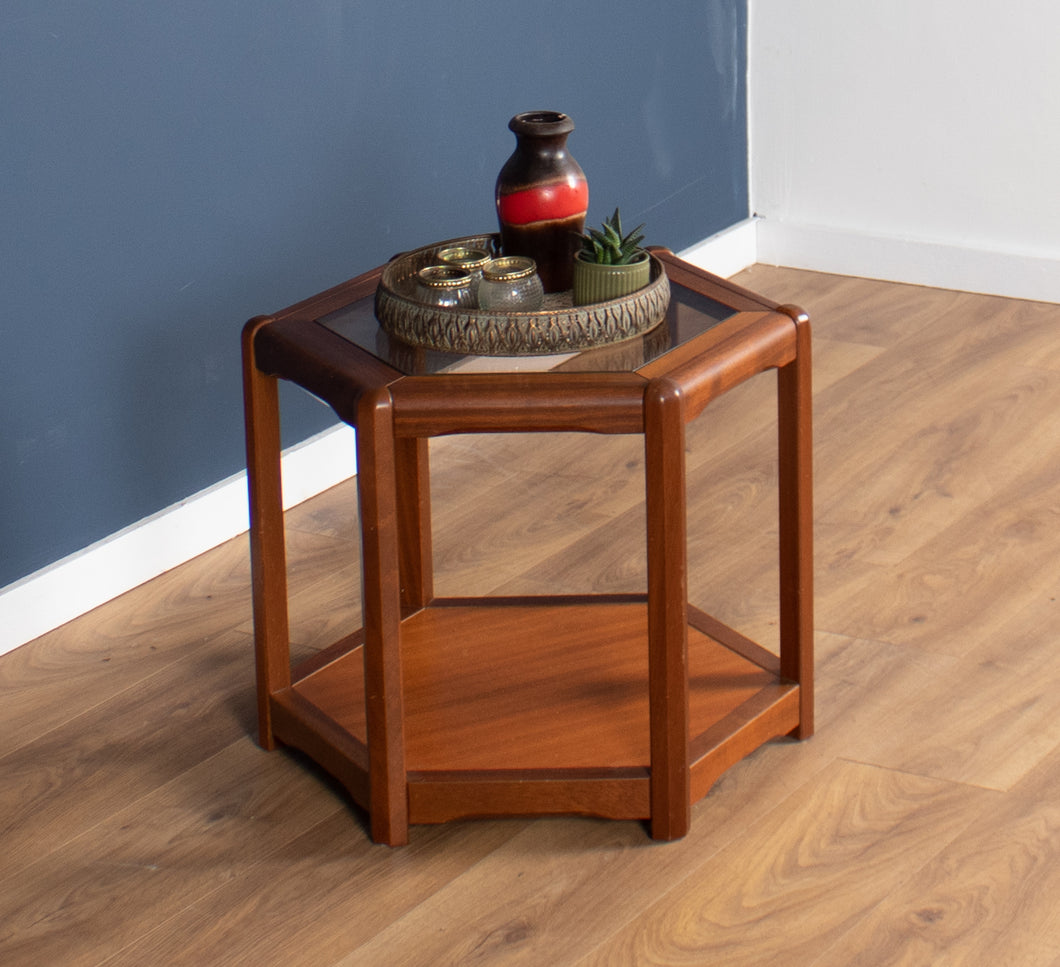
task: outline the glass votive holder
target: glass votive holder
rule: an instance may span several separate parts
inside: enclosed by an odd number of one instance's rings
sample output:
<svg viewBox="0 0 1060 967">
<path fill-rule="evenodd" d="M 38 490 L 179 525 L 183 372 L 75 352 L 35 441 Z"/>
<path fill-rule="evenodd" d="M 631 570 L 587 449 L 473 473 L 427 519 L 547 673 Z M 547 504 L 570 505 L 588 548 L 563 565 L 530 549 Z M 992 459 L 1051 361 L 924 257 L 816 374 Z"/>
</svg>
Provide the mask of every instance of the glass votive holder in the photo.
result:
<svg viewBox="0 0 1060 967">
<path fill-rule="evenodd" d="M 544 297 L 543 285 L 538 275 L 535 260 L 522 256 L 504 256 L 491 261 L 482 269 L 482 279 L 478 288 L 478 304 L 480 308 L 491 309 L 532 311 L 542 308 Z"/>
<path fill-rule="evenodd" d="M 476 276 L 481 277 L 483 268 L 491 261 L 491 256 L 486 250 L 461 246 L 449 246 L 438 251 L 436 257 L 439 263 L 465 269 L 470 272 L 473 278 Z"/>
<path fill-rule="evenodd" d="M 440 264 L 466 269 L 471 275 L 471 288 L 477 304 L 477 290 L 482 278 L 482 270 L 491 260 L 491 255 L 485 250 L 461 245 L 445 247 L 438 251 L 435 256 Z"/>
<path fill-rule="evenodd" d="M 428 305 L 444 307 L 473 307 L 477 304 L 475 294 L 472 288 L 472 275 L 465 269 L 448 265 L 431 265 L 417 271 L 415 291 L 417 301 Z"/>
</svg>

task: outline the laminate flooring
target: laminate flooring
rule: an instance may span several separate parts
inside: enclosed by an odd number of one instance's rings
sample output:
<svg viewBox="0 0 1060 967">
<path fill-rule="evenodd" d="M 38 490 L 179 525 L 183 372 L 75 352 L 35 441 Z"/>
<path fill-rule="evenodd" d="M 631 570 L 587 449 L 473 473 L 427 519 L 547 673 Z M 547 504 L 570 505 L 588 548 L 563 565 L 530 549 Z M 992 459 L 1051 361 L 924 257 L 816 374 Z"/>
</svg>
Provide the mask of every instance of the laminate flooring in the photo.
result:
<svg viewBox="0 0 1060 967">
<path fill-rule="evenodd" d="M 1060 967 L 1060 306 L 754 265 L 736 280 L 781 302 L 800 303 L 814 319 L 818 732 L 810 741 L 775 740 L 729 770 L 694 810 L 691 834 L 675 843 L 653 843 L 641 824 L 576 818 L 481 820 L 412 829 L 409 847 L 373 846 L 362 814 L 330 779 L 294 752 L 264 752 L 255 744 L 248 552 L 244 535 L 0 658 L 0 965 L 305 965 L 309 967 L 485 965 L 696 965 Z M 560 436 L 455 437 L 431 442 L 438 593 L 639 590 L 644 582 L 641 440 Z M 688 445 L 691 597 L 694 603 L 775 648 L 775 428 L 771 377 L 763 375 L 712 405 L 692 427 Z M 356 626 L 359 582 L 355 486 L 351 480 L 287 513 L 294 651 L 305 656 Z"/>
</svg>

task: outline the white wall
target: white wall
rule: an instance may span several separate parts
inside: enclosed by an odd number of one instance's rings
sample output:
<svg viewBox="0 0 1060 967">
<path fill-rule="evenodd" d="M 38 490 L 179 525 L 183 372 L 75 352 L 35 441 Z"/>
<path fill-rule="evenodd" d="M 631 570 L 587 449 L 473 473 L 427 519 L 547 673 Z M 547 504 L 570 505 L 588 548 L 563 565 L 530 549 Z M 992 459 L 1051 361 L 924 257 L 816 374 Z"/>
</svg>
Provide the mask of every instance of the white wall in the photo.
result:
<svg viewBox="0 0 1060 967">
<path fill-rule="evenodd" d="M 762 261 L 1056 301 L 1060 299 L 1060 4 L 1053 0 L 1012 0 L 1004 5 L 987 0 L 750 0 L 749 47 L 752 208 L 759 217 L 758 258 Z"/>
</svg>

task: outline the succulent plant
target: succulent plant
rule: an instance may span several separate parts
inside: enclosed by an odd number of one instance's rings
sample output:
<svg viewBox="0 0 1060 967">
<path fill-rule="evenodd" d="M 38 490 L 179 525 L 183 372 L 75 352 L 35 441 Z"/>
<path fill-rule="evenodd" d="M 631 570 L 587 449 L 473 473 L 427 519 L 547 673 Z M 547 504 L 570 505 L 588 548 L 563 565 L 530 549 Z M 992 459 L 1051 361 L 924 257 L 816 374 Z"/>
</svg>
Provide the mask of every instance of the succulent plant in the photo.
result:
<svg viewBox="0 0 1060 967">
<path fill-rule="evenodd" d="M 624 265 L 634 261 L 643 250 L 640 245 L 644 237 L 640 232 L 644 223 L 623 235 L 619 209 L 616 208 L 612 217 L 604 220 L 602 229 L 591 228 L 581 236 L 581 245 L 580 256 L 586 261 L 607 265 Z"/>
</svg>

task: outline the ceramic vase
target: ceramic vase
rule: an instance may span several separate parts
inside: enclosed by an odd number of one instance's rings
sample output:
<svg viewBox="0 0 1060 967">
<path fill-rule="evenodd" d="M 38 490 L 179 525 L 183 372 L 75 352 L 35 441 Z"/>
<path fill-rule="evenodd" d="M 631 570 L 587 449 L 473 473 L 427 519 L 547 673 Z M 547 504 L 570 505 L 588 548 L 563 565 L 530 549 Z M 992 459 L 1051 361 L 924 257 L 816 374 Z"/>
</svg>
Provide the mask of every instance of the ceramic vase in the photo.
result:
<svg viewBox="0 0 1060 967">
<path fill-rule="evenodd" d="M 559 112 L 538 111 L 518 114 L 509 121 L 509 128 L 516 136 L 516 148 L 502 168 L 496 182 L 495 196 L 503 254 L 533 258 L 546 293 L 571 289 L 574 253 L 578 250 L 588 205 L 588 185 L 584 172 L 567 150 L 567 138 L 574 129 L 572 118 Z"/>
</svg>

